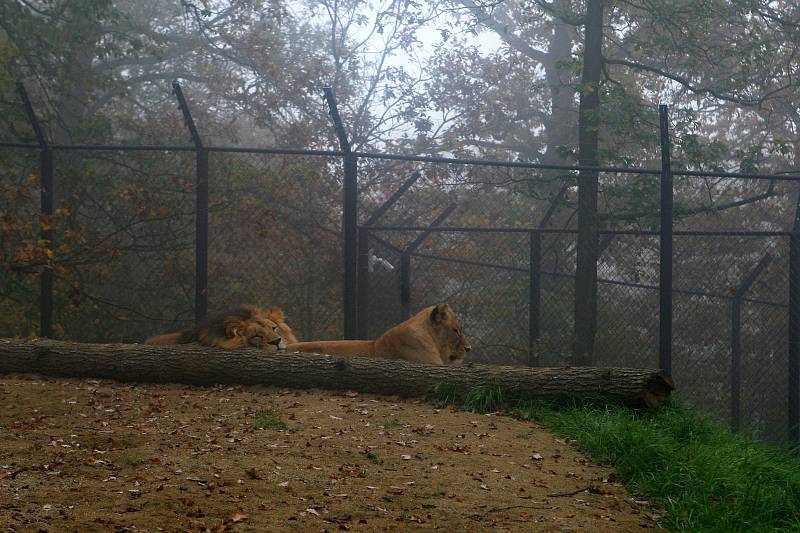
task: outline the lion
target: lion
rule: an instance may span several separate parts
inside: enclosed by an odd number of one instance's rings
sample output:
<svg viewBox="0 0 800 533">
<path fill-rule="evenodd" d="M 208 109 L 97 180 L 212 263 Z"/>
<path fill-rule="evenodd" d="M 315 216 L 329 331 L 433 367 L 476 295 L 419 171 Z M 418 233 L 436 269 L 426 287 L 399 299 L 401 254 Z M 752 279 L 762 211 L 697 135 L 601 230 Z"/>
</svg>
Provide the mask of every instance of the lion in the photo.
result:
<svg viewBox="0 0 800 533">
<path fill-rule="evenodd" d="M 273 307 L 266 311 L 253 306 L 241 306 L 230 310 L 212 315 L 195 326 L 180 332 L 160 335 L 147 338 L 144 344 L 157 345 L 168 345 L 197 343 L 204 346 L 212 346 L 230 349 L 249 347 L 264 349 L 284 349 L 288 343 L 295 343 L 299 341 L 286 321 L 281 309 Z"/>
<path fill-rule="evenodd" d="M 391 328 L 375 340 L 343 340 L 288 343 L 287 352 L 310 352 L 351 357 L 372 357 L 394 359 L 438 365 L 448 364 L 461 361 L 472 346 L 465 337 L 461 323 L 456 317 L 448 304 L 440 304 L 425 308 L 407 320 Z"/>
</svg>

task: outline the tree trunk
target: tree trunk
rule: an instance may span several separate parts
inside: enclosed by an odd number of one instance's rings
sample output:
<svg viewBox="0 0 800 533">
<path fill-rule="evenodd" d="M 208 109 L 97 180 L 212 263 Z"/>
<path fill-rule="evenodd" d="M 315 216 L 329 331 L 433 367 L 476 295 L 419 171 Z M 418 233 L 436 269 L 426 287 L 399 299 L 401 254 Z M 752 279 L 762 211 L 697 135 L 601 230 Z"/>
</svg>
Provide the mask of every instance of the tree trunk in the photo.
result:
<svg viewBox="0 0 800 533">
<path fill-rule="evenodd" d="M 574 362 L 580 366 L 592 363 L 597 325 L 597 276 L 598 242 L 597 211 L 598 172 L 581 171 L 578 180 L 578 232 L 575 292 L 575 337 L 573 349 Z M 579 112 L 579 165 L 584 166 L 598 166 L 598 136 L 599 88 L 602 72 L 603 0 L 587 0 L 584 53 Z"/>
<path fill-rule="evenodd" d="M 498 382 L 509 397 L 532 399 L 577 398 L 602 398 L 638 406 L 655 406 L 667 398 L 673 388 L 672 382 L 657 370 L 614 368 L 536 368 L 481 365 L 441 366 L 424 365 L 386 359 L 342 358 L 313 354 L 272 354 L 253 349 L 229 351 L 190 345 L 158 346 L 131 344 L 84 344 L 41 339 L 32 341 L 1 339 L 0 344 L 0 373 L 35 373 L 58 377 L 91 377 L 140 382 L 181 383 L 196 385 L 227 384 L 260 384 L 282 387 L 351 390 L 367 393 L 392 394 L 407 397 L 423 397 L 437 384 L 446 384 L 449 390 L 462 395 L 480 384 Z"/>
<path fill-rule="evenodd" d="M 574 29 L 559 18 L 554 18 L 546 57 L 542 64 L 545 71 L 545 78 L 550 95 L 551 113 L 544 121 L 546 144 L 546 148 L 541 160 L 545 164 L 562 165 L 571 163 L 562 157 L 559 148 L 573 146 L 575 139 L 574 121 L 575 105 L 574 100 L 575 92 L 573 86 L 572 69 L 568 66 L 572 53 Z M 559 9 L 568 10 L 565 0 L 558 2 Z M 550 171 L 549 175 L 558 176 L 563 175 L 564 171 Z M 556 194 L 562 183 L 558 180 L 552 193 Z"/>
</svg>

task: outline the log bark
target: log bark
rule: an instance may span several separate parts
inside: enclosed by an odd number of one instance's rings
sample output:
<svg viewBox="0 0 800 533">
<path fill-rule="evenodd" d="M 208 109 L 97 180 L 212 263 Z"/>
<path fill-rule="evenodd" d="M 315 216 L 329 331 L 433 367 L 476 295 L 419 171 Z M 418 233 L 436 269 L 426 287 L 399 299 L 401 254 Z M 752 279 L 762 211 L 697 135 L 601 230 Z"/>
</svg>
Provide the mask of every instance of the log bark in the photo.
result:
<svg viewBox="0 0 800 533">
<path fill-rule="evenodd" d="M 671 381 L 657 370 L 622 368 L 582 367 L 544 368 L 515 367 L 469 364 L 453 366 L 433 366 L 386 359 L 343 358 L 317 354 L 270 353 L 255 349 L 225 350 L 192 345 L 160 346 L 133 344 L 84 344 L 43 339 L 25 340 L 0 339 L 0 373 L 33 373 L 56 377 L 103 378 L 132 382 L 181 383 L 195 385 L 230 384 L 259 384 L 281 387 L 344 390 L 409 397 L 424 397 L 435 385 L 444 384 L 455 393 L 464 394 L 476 386 L 493 382 L 500 384 L 509 397 L 530 399 L 585 398 L 603 398 L 631 405 L 653 407 L 665 400 L 674 387 Z"/>
</svg>

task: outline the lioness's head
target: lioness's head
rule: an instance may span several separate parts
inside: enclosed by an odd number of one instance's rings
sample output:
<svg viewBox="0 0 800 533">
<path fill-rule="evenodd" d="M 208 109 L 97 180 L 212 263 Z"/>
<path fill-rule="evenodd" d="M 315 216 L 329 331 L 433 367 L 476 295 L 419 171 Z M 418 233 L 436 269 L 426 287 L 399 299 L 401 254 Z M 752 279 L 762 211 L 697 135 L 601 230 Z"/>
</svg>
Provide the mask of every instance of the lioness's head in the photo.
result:
<svg viewBox="0 0 800 533">
<path fill-rule="evenodd" d="M 448 304 L 440 304 L 432 307 L 429 319 L 439 340 L 441 349 L 441 353 L 444 363 L 451 363 L 462 360 L 466 353 L 471 349 L 471 345 L 464 335 L 463 328 L 460 322 L 455 316 L 452 310 Z"/>
</svg>

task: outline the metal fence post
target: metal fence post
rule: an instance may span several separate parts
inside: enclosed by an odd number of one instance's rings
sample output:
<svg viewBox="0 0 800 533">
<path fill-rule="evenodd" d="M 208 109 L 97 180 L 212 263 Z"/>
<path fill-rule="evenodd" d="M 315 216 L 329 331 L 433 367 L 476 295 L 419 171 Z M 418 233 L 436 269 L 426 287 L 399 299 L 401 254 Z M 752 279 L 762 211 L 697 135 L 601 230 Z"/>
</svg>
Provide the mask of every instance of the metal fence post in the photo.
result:
<svg viewBox="0 0 800 533">
<path fill-rule="evenodd" d="M 53 152 L 46 140 L 24 86 L 20 81 L 16 85 L 17 91 L 33 130 L 40 148 L 40 190 L 41 200 L 40 205 L 41 227 L 40 237 L 47 250 L 54 250 L 54 235 L 52 230 L 54 209 L 54 180 L 53 173 L 54 161 Z M 53 270 L 51 264 L 45 264 L 40 275 L 40 321 L 39 336 L 44 337 L 53 337 L 54 300 L 53 298 L 54 286 Z"/>
<path fill-rule="evenodd" d="M 324 91 L 344 159 L 343 200 L 344 268 L 344 339 L 353 339 L 357 337 L 358 315 L 358 284 L 358 244 L 357 225 L 358 215 L 357 157 L 352 153 L 350 144 L 342 122 L 332 88 L 325 86 Z"/>
<path fill-rule="evenodd" d="M 528 366 L 538 366 L 539 362 L 539 358 L 536 349 L 536 344 L 540 336 L 541 288 L 541 233 L 538 231 L 530 231 L 529 236 L 529 342 L 528 348 L 529 356 Z"/>
<path fill-rule="evenodd" d="M 179 84 L 176 80 L 173 84 L 173 91 L 177 99 L 196 149 L 196 175 L 195 252 L 195 319 L 198 323 L 206 317 L 208 304 L 208 174 L 209 166 L 208 153 L 197 130 L 190 111 Z"/>
<path fill-rule="evenodd" d="M 666 376 L 671 376 L 672 364 L 672 321 L 673 303 L 672 299 L 673 277 L 673 180 L 671 169 L 671 161 L 668 116 L 668 107 L 664 105 L 659 105 L 661 157 L 662 161 L 661 174 L 660 203 L 660 264 L 659 287 L 659 366 Z"/>
</svg>

